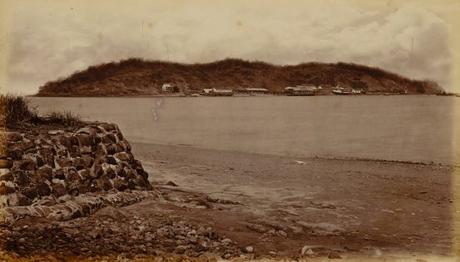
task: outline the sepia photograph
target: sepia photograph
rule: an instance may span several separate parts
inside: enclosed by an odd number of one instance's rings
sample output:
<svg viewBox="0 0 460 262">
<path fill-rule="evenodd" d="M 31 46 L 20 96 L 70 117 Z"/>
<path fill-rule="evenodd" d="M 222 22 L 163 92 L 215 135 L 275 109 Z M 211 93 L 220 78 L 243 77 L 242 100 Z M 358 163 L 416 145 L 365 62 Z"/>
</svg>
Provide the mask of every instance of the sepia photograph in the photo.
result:
<svg viewBox="0 0 460 262">
<path fill-rule="evenodd" d="M 64 0 L 0 0 L 0 261 L 415 261 L 458 261 L 460 257 L 460 36 L 460 0 L 156 0 Z"/>
</svg>

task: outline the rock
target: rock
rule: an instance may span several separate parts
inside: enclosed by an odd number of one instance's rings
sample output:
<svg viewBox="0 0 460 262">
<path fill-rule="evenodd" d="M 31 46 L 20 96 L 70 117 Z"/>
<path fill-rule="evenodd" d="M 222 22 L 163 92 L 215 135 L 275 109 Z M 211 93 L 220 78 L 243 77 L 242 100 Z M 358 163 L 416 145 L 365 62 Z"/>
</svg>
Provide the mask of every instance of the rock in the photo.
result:
<svg viewBox="0 0 460 262">
<path fill-rule="evenodd" d="M 91 154 L 92 152 L 92 148 L 88 146 L 84 146 L 80 147 L 80 153 L 85 154 Z"/>
<path fill-rule="evenodd" d="M 29 185 L 30 181 L 29 175 L 24 171 L 20 170 L 19 171 L 15 171 L 13 172 L 14 182 L 20 187 L 25 187 Z"/>
<path fill-rule="evenodd" d="M 63 157 L 65 158 L 60 158 L 56 161 L 60 168 L 61 167 L 69 167 L 73 166 L 73 162 L 71 158 Z"/>
<path fill-rule="evenodd" d="M 35 161 L 29 158 L 28 159 L 20 160 L 14 162 L 13 165 L 12 169 L 15 170 L 23 170 L 32 171 L 36 169 L 37 167 Z"/>
<path fill-rule="evenodd" d="M 23 155 L 23 150 L 18 147 L 10 147 L 12 148 L 7 148 L 7 156 L 13 160 L 21 160 Z"/>
<path fill-rule="evenodd" d="M 26 187 L 21 189 L 21 193 L 27 197 L 28 198 L 32 200 L 39 196 L 39 194 L 35 187 Z"/>
<path fill-rule="evenodd" d="M 90 127 L 83 127 L 79 129 L 74 133 L 79 134 L 81 134 L 94 135 L 96 134 L 96 130 L 94 128 Z"/>
<path fill-rule="evenodd" d="M 110 155 L 112 155 L 118 152 L 120 152 L 123 150 L 119 150 L 119 146 L 118 148 L 116 144 L 110 144 L 106 146 L 107 153 Z"/>
<path fill-rule="evenodd" d="M 117 138 L 114 134 L 110 134 L 110 133 L 102 137 L 102 143 L 106 144 L 107 145 L 115 143 L 119 142 L 117 140 Z"/>
<path fill-rule="evenodd" d="M 57 138 L 59 143 L 59 144 L 65 147 L 66 148 L 71 148 L 72 144 L 73 144 L 71 140 L 71 136 L 67 135 L 61 135 Z"/>
<path fill-rule="evenodd" d="M 117 164 L 117 160 L 112 156 L 110 156 L 110 155 L 106 157 L 106 162 L 109 164 L 115 165 Z"/>
<path fill-rule="evenodd" d="M 60 169 L 55 170 L 54 177 L 54 178 L 62 180 L 66 179 L 66 174 L 67 172 L 63 169 L 60 168 Z"/>
<path fill-rule="evenodd" d="M 98 125 L 98 128 L 104 131 L 108 132 L 113 131 L 117 131 L 118 129 L 117 125 L 116 124 L 106 123 L 102 123 Z"/>
<path fill-rule="evenodd" d="M 13 142 L 17 142 L 22 140 L 23 138 L 21 133 L 17 132 L 8 132 L 7 131 L 6 136 L 7 141 Z"/>
<path fill-rule="evenodd" d="M 53 176 L 53 169 L 49 166 L 46 165 L 39 168 L 37 172 L 39 176 L 50 181 L 52 180 Z"/>
<path fill-rule="evenodd" d="M 101 143 L 97 145 L 96 150 L 96 156 L 106 156 L 108 153 L 105 145 Z"/>
<path fill-rule="evenodd" d="M 177 246 L 174 252 L 178 254 L 184 254 L 187 249 L 189 248 L 188 246 L 180 245 L 178 246 Z"/>
<path fill-rule="evenodd" d="M 128 189 L 128 182 L 123 179 L 117 177 L 113 180 L 113 184 L 114 188 L 115 188 L 119 191 L 123 191 L 127 189 Z"/>
<path fill-rule="evenodd" d="M 84 159 L 80 157 L 77 157 L 73 159 L 73 166 L 78 170 L 76 171 L 82 170 L 88 167 Z"/>
<path fill-rule="evenodd" d="M 81 180 L 82 179 L 77 171 L 77 170 L 72 167 L 70 168 L 68 168 L 68 170 L 66 178 L 67 181 L 72 184 L 78 184 Z"/>
<path fill-rule="evenodd" d="M 88 168 L 92 166 L 94 162 L 94 160 L 91 156 L 87 155 L 84 155 L 80 158 L 83 159 L 84 163 L 85 163 L 85 167 Z"/>
<path fill-rule="evenodd" d="M 51 194 L 51 190 L 49 186 L 47 186 L 49 185 L 45 183 L 41 183 L 36 186 L 36 190 L 39 196 L 47 196 Z"/>
<path fill-rule="evenodd" d="M 248 253 L 253 253 L 254 252 L 254 248 L 252 246 L 249 246 L 245 247 L 245 252 Z"/>
<path fill-rule="evenodd" d="M 112 184 L 109 179 L 105 176 L 102 176 L 96 180 L 97 186 L 105 191 L 107 191 L 113 188 Z"/>
<path fill-rule="evenodd" d="M 112 167 L 108 167 L 106 170 L 106 176 L 111 179 L 113 179 L 117 176 L 115 171 Z"/>
<path fill-rule="evenodd" d="M 129 152 L 131 151 L 131 147 L 129 143 L 125 140 L 121 140 L 123 141 L 120 141 L 116 144 L 119 146 L 123 149 L 123 151 Z"/>
<path fill-rule="evenodd" d="M 164 185 L 176 187 L 179 186 L 175 183 L 171 181 L 169 181 Z"/>
<path fill-rule="evenodd" d="M 128 153 L 124 152 L 120 152 L 113 155 L 113 156 L 120 161 L 131 162 L 132 158 L 132 155 Z"/>
<path fill-rule="evenodd" d="M 18 192 L 16 192 L 14 202 L 10 202 L 10 205 L 15 206 L 26 206 L 31 204 L 31 200 L 22 194 Z"/>
<path fill-rule="evenodd" d="M 331 259 L 340 259 L 342 258 L 337 252 L 333 251 L 329 253 L 328 258 Z"/>
<path fill-rule="evenodd" d="M 80 133 L 75 136 L 78 141 L 80 147 L 81 146 L 88 146 L 90 147 L 94 145 L 95 144 L 94 137 L 94 136 L 87 134 Z"/>
<path fill-rule="evenodd" d="M 0 181 L 12 181 L 10 182 L 14 181 L 14 177 L 12 173 L 11 172 L 7 172 L 7 173 L 0 175 Z"/>
<path fill-rule="evenodd" d="M 90 170 L 86 169 L 81 169 L 83 170 L 78 170 L 78 173 L 82 180 L 90 180 L 92 178 Z"/>
<path fill-rule="evenodd" d="M 35 155 L 35 156 L 37 167 L 42 167 L 45 163 L 43 158 L 39 155 Z"/>
<path fill-rule="evenodd" d="M 52 186 L 52 194 L 56 197 L 60 197 L 66 194 L 67 194 L 66 188 L 64 184 L 62 183 L 52 183 L 51 188 Z"/>
<path fill-rule="evenodd" d="M 62 130 L 52 130 L 48 131 L 49 136 L 50 135 L 53 135 L 64 134 L 64 131 Z"/>
<path fill-rule="evenodd" d="M 305 245 L 307 246 L 302 247 L 301 252 L 302 257 L 304 255 L 308 255 L 310 256 L 314 254 L 313 249 L 312 251 L 311 246 Z"/>
<path fill-rule="evenodd" d="M 54 167 L 54 156 L 56 153 L 57 152 L 53 149 L 55 148 L 47 147 L 43 147 L 38 150 L 38 152 L 39 154 L 43 160 L 45 164 L 47 164 L 52 167 Z"/>
<path fill-rule="evenodd" d="M 12 187 L 8 185 L 4 182 L 0 182 L 0 195 L 7 195 L 15 192 L 16 190 Z"/>
<path fill-rule="evenodd" d="M 232 240 L 228 238 L 223 238 L 225 239 L 221 240 L 221 243 L 225 245 L 230 245 L 232 242 Z"/>
<path fill-rule="evenodd" d="M 277 231 L 277 235 L 282 236 L 280 237 L 285 237 L 286 238 L 288 236 L 286 232 L 282 230 L 278 230 L 280 231 Z"/>
</svg>

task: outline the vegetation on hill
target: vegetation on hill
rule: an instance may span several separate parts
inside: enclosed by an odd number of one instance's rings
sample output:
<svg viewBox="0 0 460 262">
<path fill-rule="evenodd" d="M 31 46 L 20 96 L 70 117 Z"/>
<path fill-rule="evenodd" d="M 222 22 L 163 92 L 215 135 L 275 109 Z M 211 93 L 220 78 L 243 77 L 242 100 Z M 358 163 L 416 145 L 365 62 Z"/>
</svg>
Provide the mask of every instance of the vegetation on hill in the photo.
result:
<svg viewBox="0 0 460 262">
<path fill-rule="evenodd" d="M 227 59 L 210 63 L 196 64 L 186 64 L 158 61 L 147 61 L 136 58 L 92 66 L 81 72 L 77 72 L 66 78 L 47 83 L 39 88 L 38 96 L 118 96 L 155 95 L 161 93 L 161 86 L 165 83 L 175 84 L 184 92 L 198 92 L 205 88 L 229 88 L 233 89 L 248 87 L 266 88 L 273 93 L 280 93 L 288 86 L 307 84 L 322 85 L 324 94 L 330 93 L 333 87 L 340 85 L 346 88 L 357 88 L 362 89 L 369 93 L 423 93 L 430 94 L 439 93 L 443 90 L 434 82 L 414 80 L 377 68 L 347 63 L 304 63 L 296 65 L 279 66 L 257 61 L 251 62 L 238 59 Z"/>
</svg>

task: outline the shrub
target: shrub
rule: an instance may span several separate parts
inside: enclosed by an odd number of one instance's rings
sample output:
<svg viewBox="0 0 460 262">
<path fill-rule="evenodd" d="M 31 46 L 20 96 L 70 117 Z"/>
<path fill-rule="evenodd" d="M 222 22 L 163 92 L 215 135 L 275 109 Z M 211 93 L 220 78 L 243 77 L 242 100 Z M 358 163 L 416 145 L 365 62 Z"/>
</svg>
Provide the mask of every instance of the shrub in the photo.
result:
<svg viewBox="0 0 460 262">
<path fill-rule="evenodd" d="M 4 127 L 7 126 L 12 126 L 19 125 L 27 122 L 35 124 L 60 124 L 69 126 L 73 126 L 78 125 L 82 123 L 79 116 L 74 114 L 69 111 L 59 112 L 54 112 L 50 113 L 45 116 L 39 116 L 35 108 L 31 108 L 27 99 L 21 96 L 9 95 L 0 95 L 0 126 Z"/>
<path fill-rule="evenodd" d="M 28 102 L 25 98 L 21 96 L 7 95 L 0 95 L 0 107 L 1 125 L 3 126 L 13 124 L 17 124 L 23 122 L 32 120 L 37 118 L 37 114 L 35 110 L 29 107 Z"/>
</svg>

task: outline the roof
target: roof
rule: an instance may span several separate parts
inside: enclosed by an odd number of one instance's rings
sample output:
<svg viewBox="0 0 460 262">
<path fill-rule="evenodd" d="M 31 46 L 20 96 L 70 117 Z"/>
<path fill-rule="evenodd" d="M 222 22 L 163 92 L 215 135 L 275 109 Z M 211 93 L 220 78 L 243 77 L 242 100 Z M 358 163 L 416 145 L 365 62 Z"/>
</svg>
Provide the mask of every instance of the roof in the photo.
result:
<svg viewBox="0 0 460 262">
<path fill-rule="evenodd" d="M 268 91 L 268 89 L 264 88 L 245 88 L 246 91 Z"/>
</svg>

